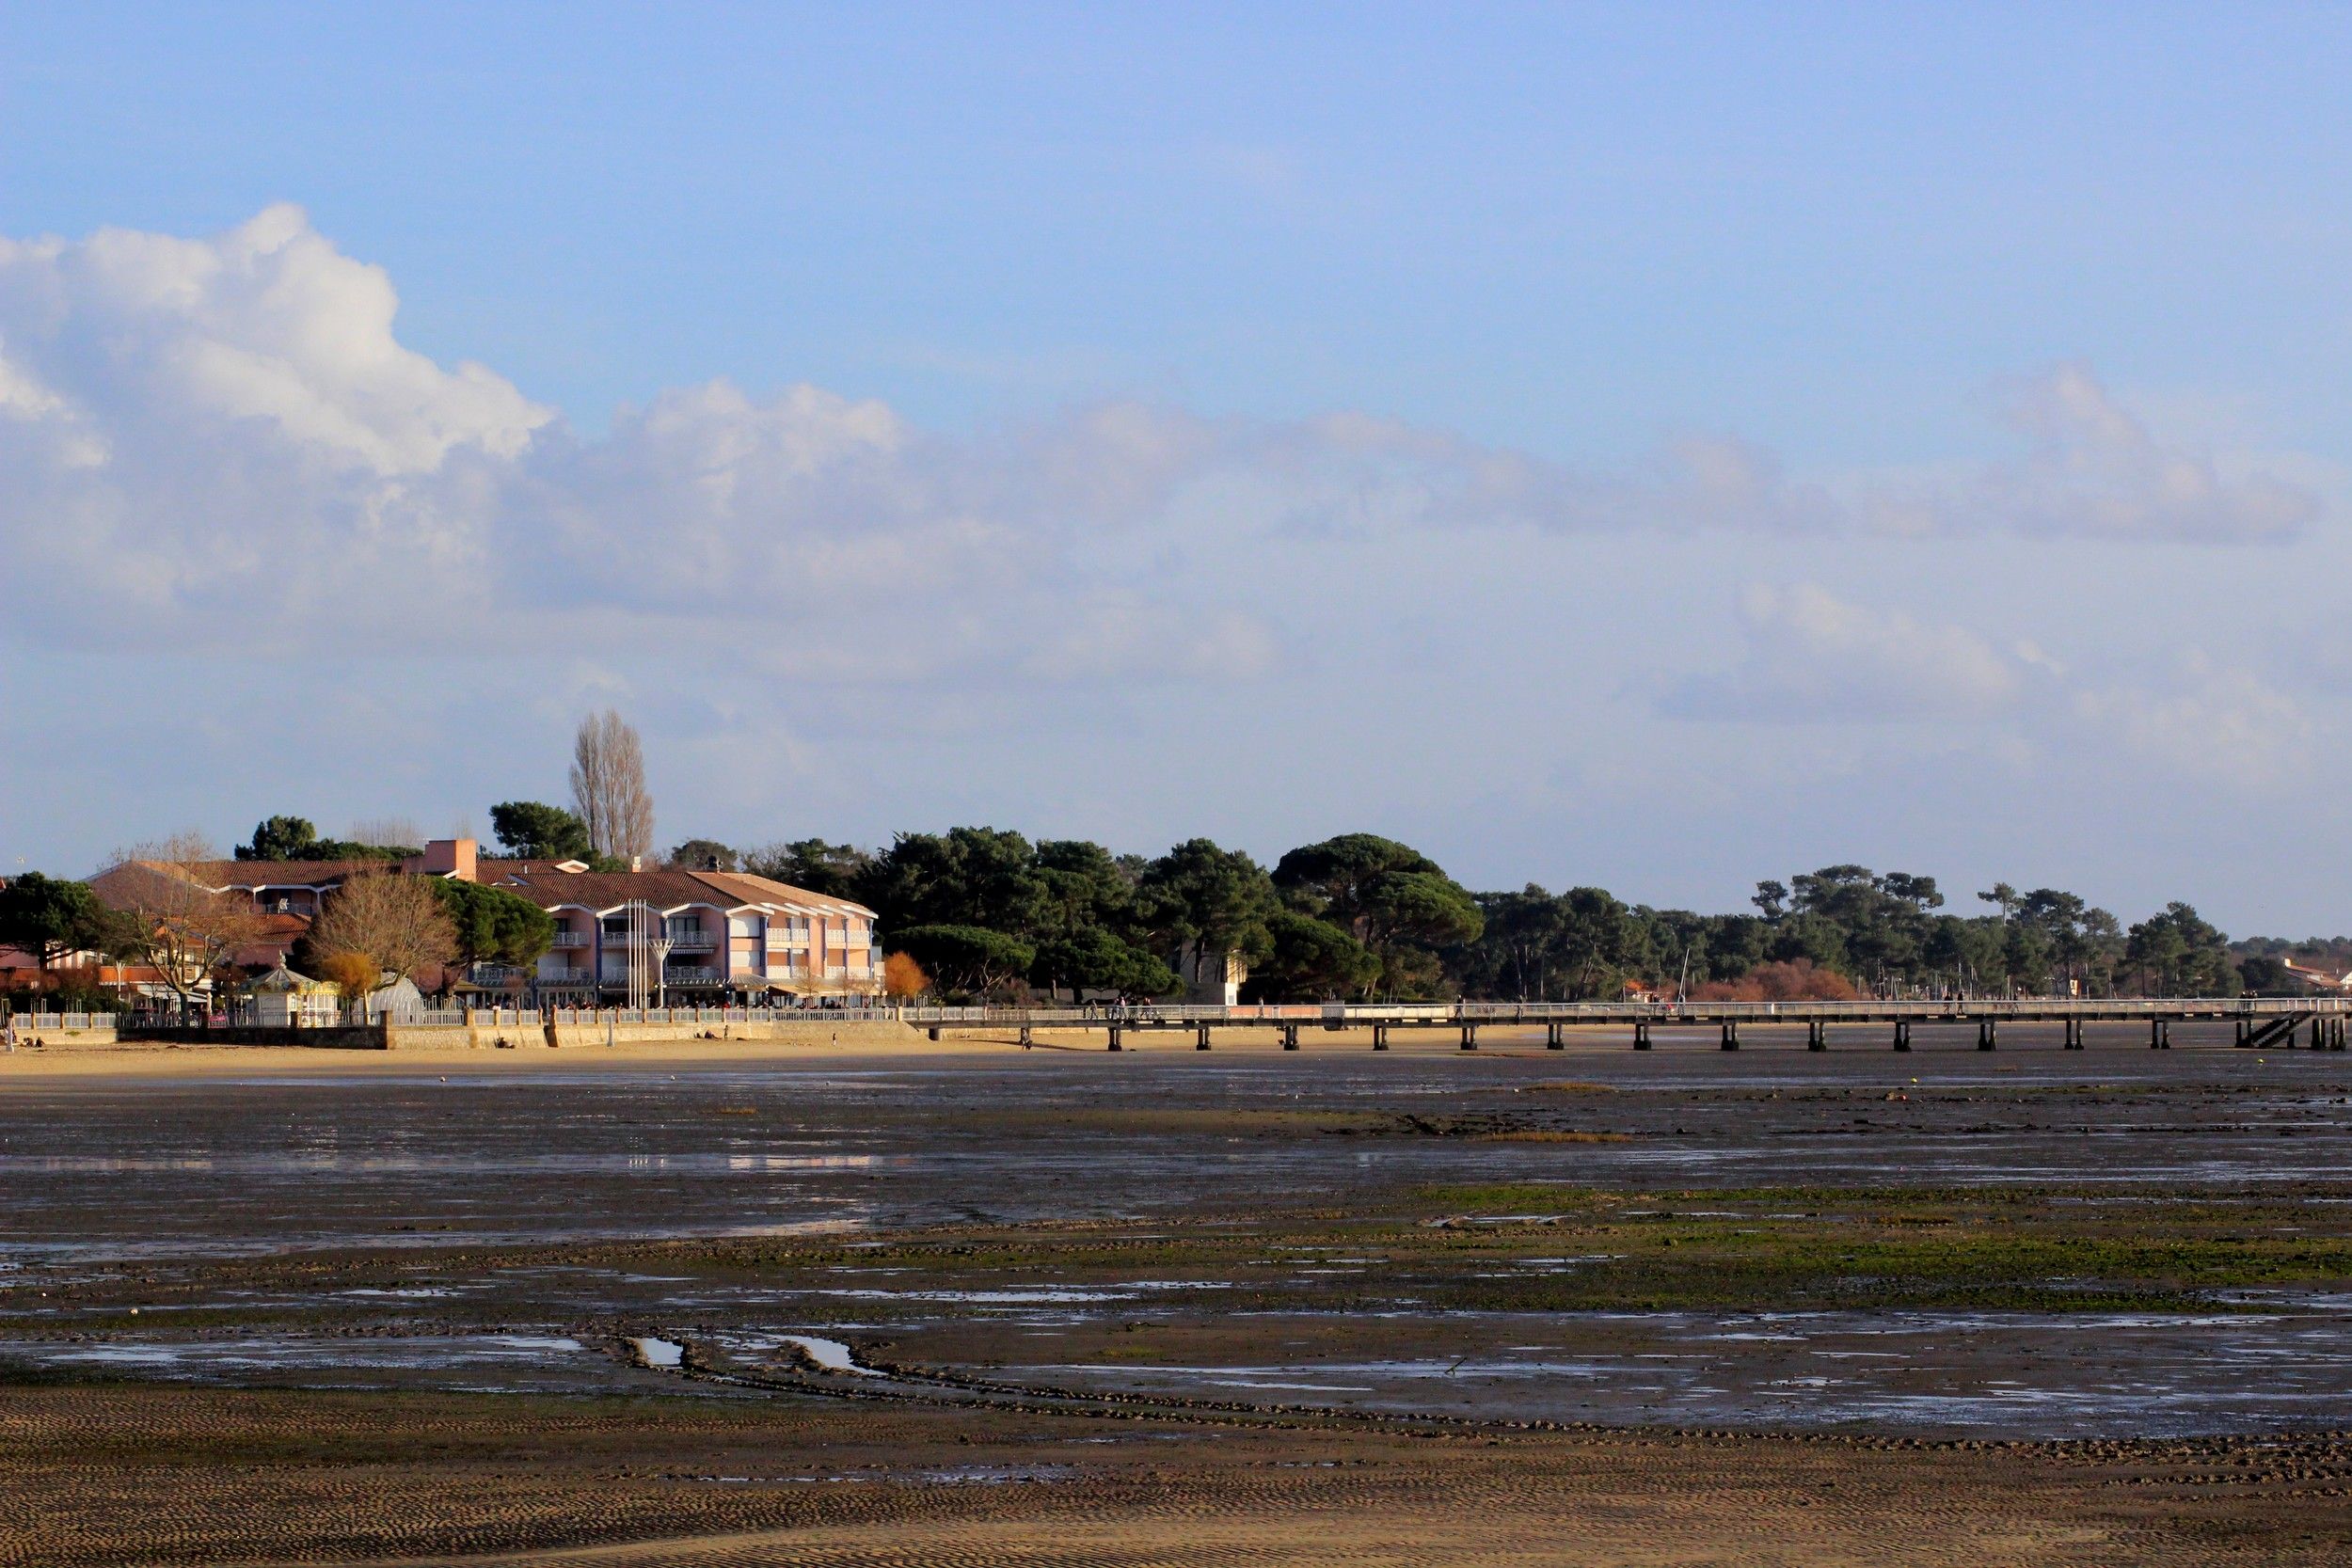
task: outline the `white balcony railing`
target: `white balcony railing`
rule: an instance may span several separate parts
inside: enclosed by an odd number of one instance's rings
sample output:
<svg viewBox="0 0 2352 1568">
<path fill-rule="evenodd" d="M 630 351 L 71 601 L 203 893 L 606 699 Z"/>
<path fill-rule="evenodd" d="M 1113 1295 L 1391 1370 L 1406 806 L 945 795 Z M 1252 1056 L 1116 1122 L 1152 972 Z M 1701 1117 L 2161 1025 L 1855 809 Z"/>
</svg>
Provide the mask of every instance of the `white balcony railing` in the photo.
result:
<svg viewBox="0 0 2352 1568">
<path fill-rule="evenodd" d="M 551 945 L 554 949 L 572 949 L 584 948 L 590 945 L 591 938 L 589 933 L 577 930 L 560 929 L 555 933 Z"/>
<path fill-rule="evenodd" d="M 708 951 L 716 946 L 715 934 L 704 929 L 673 927 L 664 932 L 673 951 Z"/>
</svg>

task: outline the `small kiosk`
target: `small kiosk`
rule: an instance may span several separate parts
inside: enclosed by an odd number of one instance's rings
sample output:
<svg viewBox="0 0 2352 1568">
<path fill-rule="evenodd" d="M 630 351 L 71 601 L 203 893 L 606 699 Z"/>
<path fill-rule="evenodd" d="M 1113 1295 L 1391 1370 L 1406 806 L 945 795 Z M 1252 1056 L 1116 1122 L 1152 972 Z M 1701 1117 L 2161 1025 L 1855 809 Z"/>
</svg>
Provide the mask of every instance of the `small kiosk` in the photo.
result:
<svg viewBox="0 0 2352 1568">
<path fill-rule="evenodd" d="M 257 1024 L 266 1027 L 333 1027 L 342 1022 L 337 989 L 330 984 L 306 977 L 288 970 L 282 958 L 271 972 L 253 982 L 249 989 L 255 1005 Z"/>
</svg>

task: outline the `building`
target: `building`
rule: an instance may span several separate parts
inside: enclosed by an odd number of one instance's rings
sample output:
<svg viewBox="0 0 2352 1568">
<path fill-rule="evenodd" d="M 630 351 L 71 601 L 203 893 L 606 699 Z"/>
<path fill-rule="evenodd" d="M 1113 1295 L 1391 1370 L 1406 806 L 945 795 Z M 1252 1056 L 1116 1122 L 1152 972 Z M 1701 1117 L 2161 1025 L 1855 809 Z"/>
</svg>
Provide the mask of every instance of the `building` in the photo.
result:
<svg viewBox="0 0 2352 1568">
<path fill-rule="evenodd" d="M 1238 1002 L 1240 990 L 1248 976 L 1248 966 L 1242 955 L 1236 951 L 1208 947 L 1197 941 L 1184 942 L 1176 954 L 1172 965 L 1182 984 L 1181 1001 L 1188 1005 L 1235 1006 Z"/>
<path fill-rule="evenodd" d="M 539 862 L 513 871 L 497 861 L 484 861 L 484 881 L 517 894 L 549 912 L 557 921 L 556 942 L 531 978 L 539 996 L 557 1000 L 608 998 L 627 991 L 631 905 L 644 904 L 659 934 L 661 991 L 674 1003 L 726 994 L 776 998 L 864 1000 L 882 994 L 882 954 L 874 942 L 874 911 L 763 878 L 740 873 L 672 870 L 606 873 Z"/>
<path fill-rule="evenodd" d="M 342 1022 L 342 1013 L 336 987 L 294 974 L 281 962 L 248 988 L 255 1006 L 254 1022 L 265 1027 L 330 1027 Z"/>
<path fill-rule="evenodd" d="M 483 964 L 465 976 L 433 977 L 437 987 L 501 991 L 542 1003 L 587 1006 L 619 1001 L 628 990 L 627 946 L 632 908 L 642 905 L 659 936 L 660 976 L 651 982 L 665 1003 L 689 1004 L 736 996 L 765 1000 L 863 1001 L 882 994 L 882 955 L 874 943 L 874 911 L 749 874 L 666 869 L 596 873 L 581 863 L 482 857 L 475 840 L 437 840 L 405 862 L 129 861 L 91 878 L 92 891 L 114 908 L 156 908 L 177 888 L 242 894 L 264 918 L 262 938 L 235 956 L 241 968 L 279 967 L 329 895 L 352 875 L 387 871 L 478 882 L 510 891 L 551 913 L 558 925 L 554 947 L 532 967 L 520 973 Z"/>
</svg>

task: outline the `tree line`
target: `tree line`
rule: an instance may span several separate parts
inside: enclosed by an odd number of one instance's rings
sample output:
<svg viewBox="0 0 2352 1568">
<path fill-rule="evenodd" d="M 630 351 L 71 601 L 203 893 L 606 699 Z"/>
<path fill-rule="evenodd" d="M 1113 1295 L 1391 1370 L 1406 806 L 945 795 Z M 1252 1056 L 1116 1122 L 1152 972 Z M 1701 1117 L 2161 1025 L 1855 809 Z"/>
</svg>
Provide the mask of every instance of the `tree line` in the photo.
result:
<svg viewBox="0 0 2352 1568">
<path fill-rule="evenodd" d="M 1843 864 L 1758 883 L 1748 909 L 1722 914 L 1630 903 L 1599 887 L 1472 892 L 1413 847 L 1372 833 L 1347 833 L 1292 849 L 1266 866 L 1245 851 L 1193 838 L 1153 858 L 982 826 L 898 834 L 882 849 L 811 838 L 742 848 L 703 836 L 681 840 L 659 863 L 679 869 L 745 871 L 875 909 L 895 990 L 960 998 L 1075 995 L 1161 998 L 1224 978 L 1230 956 L 1245 1001 L 1482 998 L 1565 1001 L 1627 995 L 1756 996 L 2222 993 L 2296 989 L 2288 962 L 2339 971 L 2352 963 L 2352 944 L 2251 940 L 2237 944 L 2181 901 L 2130 925 L 2066 890 L 1994 885 L 1968 913 L 1951 910 L 1933 877 Z M 552 924 L 530 902 L 479 884 L 431 882 L 431 909 L 375 885 L 333 896 L 295 957 L 353 990 L 449 962 L 530 963 L 548 948 Z M 195 975 L 258 936 L 234 911 L 169 892 L 139 911 L 108 910 L 83 884 L 29 874 L 0 892 L 0 942 L 33 952 L 45 969 L 71 953 L 99 952 Z M 543 802 L 510 800 L 489 809 L 500 847 L 508 855 L 619 868 L 628 863 L 601 850 L 580 814 Z M 235 855 L 244 860 L 399 860 L 415 847 L 322 839 L 305 817 L 265 817 Z"/>
<path fill-rule="evenodd" d="M 1665 996 L 2041 993 L 2219 993 L 2292 985 L 2281 959 L 2240 952 L 2190 905 L 2178 901 L 2130 926 L 2070 891 L 1997 884 L 1977 895 L 1978 912 L 1952 911 L 1933 877 L 1843 864 L 1758 883 L 1749 910 L 1720 914 L 1629 903 L 1601 887 L 1470 892 L 1414 847 L 1375 834 L 1349 833 L 1290 850 L 1267 868 L 1244 852 L 1193 839 L 1152 860 L 1077 840 L 1030 840 L 1003 829 L 956 828 L 942 833 L 902 833 L 883 850 L 808 839 L 740 850 L 708 838 L 687 839 L 670 851 L 671 863 L 748 871 L 874 908 L 889 947 L 911 954 L 946 991 L 967 995 L 1082 990 L 1166 995 L 1183 956 L 1229 950 L 1247 967 L 1246 1000 L 1486 998 L 1559 1001 L 1616 997 L 1631 987 Z"/>
</svg>

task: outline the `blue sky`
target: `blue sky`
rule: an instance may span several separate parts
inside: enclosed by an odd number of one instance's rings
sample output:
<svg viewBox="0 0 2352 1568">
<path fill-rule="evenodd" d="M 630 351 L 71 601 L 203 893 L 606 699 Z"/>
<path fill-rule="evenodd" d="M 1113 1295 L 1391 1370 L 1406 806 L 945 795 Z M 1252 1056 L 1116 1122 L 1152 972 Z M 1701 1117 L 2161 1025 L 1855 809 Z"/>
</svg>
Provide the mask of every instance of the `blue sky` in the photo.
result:
<svg viewBox="0 0 2352 1568">
<path fill-rule="evenodd" d="M 197 824 L 228 841 L 267 812 L 477 824 L 491 800 L 558 795 L 570 723 L 609 701 L 645 730 L 664 836 L 859 838 L 970 819 L 1152 850 L 1199 832 L 1262 852 L 1354 827 L 1410 837 L 1475 885 L 1599 881 L 1632 898 L 1732 907 L 1754 879 L 1848 858 L 1936 874 L 1963 894 L 1994 880 L 2069 885 L 2130 915 L 2186 896 L 2234 930 L 2352 930 L 2328 858 L 2352 677 L 2338 625 L 2345 506 L 2350 15 L 2316 8 L 1409 7 L 109 7 L 0 8 L 0 536 L 18 569 L 0 652 L 10 708 L 0 857 L 74 870 L 120 842 Z"/>
</svg>

